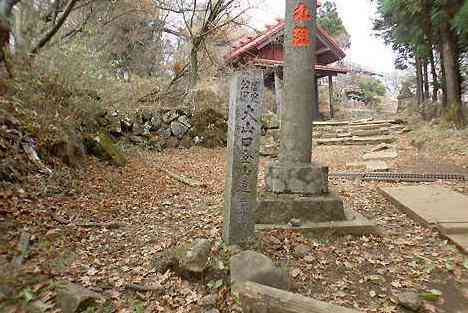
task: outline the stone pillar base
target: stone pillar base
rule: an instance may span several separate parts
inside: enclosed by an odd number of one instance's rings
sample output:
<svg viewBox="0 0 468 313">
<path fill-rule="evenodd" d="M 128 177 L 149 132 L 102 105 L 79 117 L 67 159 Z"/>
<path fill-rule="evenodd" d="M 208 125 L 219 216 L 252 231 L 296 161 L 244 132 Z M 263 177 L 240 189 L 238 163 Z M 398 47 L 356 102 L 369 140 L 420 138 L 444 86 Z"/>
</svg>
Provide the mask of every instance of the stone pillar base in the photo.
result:
<svg viewBox="0 0 468 313">
<path fill-rule="evenodd" d="M 310 164 L 304 163 L 305 164 L 273 162 L 267 166 L 265 175 L 266 187 L 267 191 L 279 194 L 319 195 L 324 193 L 328 193 L 328 168 L 315 163 Z"/>
<path fill-rule="evenodd" d="M 345 209 L 344 211 L 343 202 L 338 196 L 333 193 L 329 193 L 321 196 L 311 196 L 303 197 L 296 195 L 280 195 L 266 192 L 260 194 L 257 203 L 257 207 L 255 211 L 255 220 L 256 224 L 287 224 L 293 219 L 298 219 L 303 223 L 316 223 L 338 221 L 346 220 Z"/>
</svg>

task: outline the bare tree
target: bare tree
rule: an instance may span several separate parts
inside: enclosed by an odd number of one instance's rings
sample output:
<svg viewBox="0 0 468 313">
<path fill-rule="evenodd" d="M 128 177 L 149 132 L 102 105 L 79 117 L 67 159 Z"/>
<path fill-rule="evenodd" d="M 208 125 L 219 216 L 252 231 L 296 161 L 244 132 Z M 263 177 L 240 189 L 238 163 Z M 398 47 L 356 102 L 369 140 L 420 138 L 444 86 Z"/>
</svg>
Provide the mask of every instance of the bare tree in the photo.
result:
<svg viewBox="0 0 468 313">
<path fill-rule="evenodd" d="M 33 55 L 37 54 L 41 48 L 43 48 L 53 37 L 63 25 L 78 1 L 79 0 L 69 0 L 64 9 L 62 14 L 57 18 L 58 5 L 54 5 L 54 17 L 52 21 L 52 25 L 49 30 L 42 35 L 33 46 L 33 47 L 30 53 Z M 56 2 L 59 3 L 59 1 Z"/>
<path fill-rule="evenodd" d="M 184 75 L 188 73 L 188 78 L 187 93 L 192 103 L 192 110 L 196 111 L 193 95 L 199 80 L 199 58 L 202 51 L 206 53 L 211 60 L 207 46 L 207 42 L 217 33 L 221 31 L 226 27 L 232 24 L 241 22 L 241 17 L 246 11 L 248 7 L 241 8 L 239 0 L 208 0 L 202 1 L 198 0 L 177 0 L 172 6 L 159 6 L 162 10 L 176 14 L 175 21 L 181 21 L 183 36 L 179 36 L 180 40 L 188 43 L 190 47 L 188 55 L 188 59 L 182 73 L 176 73 L 175 79 L 179 79 Z"/>
</svg>

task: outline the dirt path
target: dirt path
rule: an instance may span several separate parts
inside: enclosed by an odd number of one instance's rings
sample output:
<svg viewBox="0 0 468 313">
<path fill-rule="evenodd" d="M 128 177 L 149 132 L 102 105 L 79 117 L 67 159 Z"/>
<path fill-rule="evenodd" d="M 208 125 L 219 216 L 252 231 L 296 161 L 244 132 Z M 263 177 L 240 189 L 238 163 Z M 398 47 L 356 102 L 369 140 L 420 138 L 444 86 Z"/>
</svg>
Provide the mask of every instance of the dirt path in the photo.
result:
<svg viewBox="0 0 468 313">
<path fill-rule="evenodd" d="M 218 295 L 217 307 L 223 312 L 237 311 L 238 307 L 223 286 L 209 289 L 210 277 L 182 278 L 170 272 L 164 275 L 155 273 L 153 264 L 156 255 L 163 250 L 197 237 L 208 237 L 218 242 L 212 252 L 215 256 L 222 247 L 222 216 L 224 173 L 224 149 L 212 150 L 195 148 L 190 150 L 173 150 L 163 153 L 134 153 L 125 169 L 116 169 L 90 160 L 88 172 L 81 175 L 76 182 L 77 189 L 74 193 L 57 194 L 46 198 L 33 196 L 28 190 L 2 195 L 4 200 L 0 210 L 0 260 L 8 261 L 16 247 L 19 229 L 26 229 L 35 236 L 30 257 L 26 263 L 26 272 L 40 273 L 44 280 L 64 278 L 93 289 L 109 297 L 116 312 L 203 312 L 197 301 L 206 294 L 214 293 Z M 290 267 L 296 291 L 319 299 L 351 307 L 358 307 L 367 312 L 405 312 L 395 302 L 397 294 L 406 289 L 413 289 L 419 292 L 436 288 L 444 292 L 440 301 L 426 304 L 426 312 L 458 312 L 467 307 L 468 265 L 466 258 L 436 232 L 417 224 L 383 198 L 375 189 L 382 184 L 333 180 L 330 185 L 344 200 L 346 205 L 377 221 L 382 230 L 382 236 L 336 237 L 325 234 L 318 238 L 306 238 L 291 232 L 270 232 L 259 237 L 264 252 Z M 320 147 L 314 157 L 330 164 L 333 170 L 342 168 L 341 164 L 363 148 Z M 194 177 L 207 187 L 190 187 L 169 176 L 157 167 Z M 124 287 L 129 283 L 146 284 L 160 283 L 164 288 L 160 294 L 130 291 Z M 118 223 L 119 228 L 94 227 L 88 228 L 75 226 L 81 222 Z M 468 185 L 459 183 L 446 186 L 468 194 Z M 299 245 L 305 245 L 307 251 L 305 255 L 295 252 Z M 45 289 L 38 288 L 38 298 L 45 297 Z M 22 288 L 31 283 L 26 280 Z"/>
</svg>

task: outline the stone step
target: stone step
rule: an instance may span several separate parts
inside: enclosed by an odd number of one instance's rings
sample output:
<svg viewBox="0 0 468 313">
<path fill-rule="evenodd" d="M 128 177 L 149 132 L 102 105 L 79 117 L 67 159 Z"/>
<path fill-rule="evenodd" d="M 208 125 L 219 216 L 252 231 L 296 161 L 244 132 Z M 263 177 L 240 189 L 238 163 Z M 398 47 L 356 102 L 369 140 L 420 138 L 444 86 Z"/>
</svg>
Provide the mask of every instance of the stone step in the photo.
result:
<svg viewBox="0 0 468 313">
<path fill-rule="evenodd" d="M 369 172 L 387 172 L 391 169 L 390 168 L 386 162 L 378 160 L 370 160 L 366 162 L 366 167 Z"/>
<path fill-rule="evenodd" d="M 371 148 L 369 152 L 378 152 L 383 151 L 396 150 L 396 146 L 391 145 L 383 143 L 384 144 L 380 144 L 372 148 Z"/>
<path fill-rule="evenodd" d="M 389 135 L 390 133 L 391 132 L 387 129 L 383 128 L 384 129 L 380 128 L 379 129 L 371 130 L 359 130 L 353 131 L 351 132 L 353 136 L 363 137 L 380 136 L 385 135 Z"/>
<path fill-rule="evenodd" d="M 343 202 L 337 195 L 330 193 L 318 196 L 277 195 L 268 192 L 264 192 L 259 194 L 257 205 L 255 212 L 255 218 L 256 224 L 276 224 L 287 223 L 292 219 L 299 219 L 305 222 L 322 222 L 343 220 L 346 218 L 343 206 Z"/>
<path fill-rule="evenodd" d="M 380 120 L 362 121 L 357 121 L 348 123 L 352 126 L 355 125 L 360 125 L 379 124 L 399 124 L 401 121 L 395 119 L 391 119 L 389 120 Z"/>
<path fill-rule="evenodd" d="M 460 223 L 439 223 L 438 226 L 439 230 L 444 234 L 468 234 L 468 222 L 462 222 Z"/>
<path fill-rule="evenodd" d="M 436 226 L 441 232 L 441 233 L 456 245 L 466 254 L 468 254 L 468 197 L 462 194 L 449 189 L 435 186 L 404 186 L 406 187 L 379 188 L 380 192 L 388 199 L 408 214 L 412 218 L 430 227 Z"/>
<path fill-rule="evenodd" d="M 366 218 L 357 212 L 345 209 L 345 213 L 347 218 L 345 221 L 339 221 L 316 223 L 305 223 L 300 226 L 293 226 L 289 224 L 258 224 L 255 226 L 256 232 L 266 232 L 274 230 L 287 230 L 296 231 L 303 234 L 305 237 L 309 236 L 313 236 L 327 232 L 344 235 L 345 234 L 359 235 L 380 233 L 375 222 Z"/>
<path fill-rule="evenodd" d="M 398 153 L 397 151 L 392 149 L 393 150 L 388 150 L 373 152 L 366 153 L 363 157 L 363 160 L 369 161 L 370 160 L 388 160 L 395 159 L 398 157 Z"/>
<path fill-rule="evenodd" d="M 354 125 L 349 127 L 351 131 L 357 131 L 374 130 L 383 128 L 387 128 L 391 127 L 391 124 L 387 123 L 383 124 L 376 124 L 358 125 Z"/>
<path fill-rule="evenodd" d="M 349 162 L 351 163 L 346 163 L 346 167 L 348 168 L 357 169 L 366 169 L 367 167 L 367 166 L 366 162 Z"/>
<path fill-rule="evenodd" d="M 463 233 L 465 234 L 453 234 L 445 235 L 448 239 L 456 245 L 464 254 L 468 254 L 468 233 Z"/>
<path fill-rule="evenodd" d="M 377 160 L 368 160 L 370 161 L 360 162 L 354 162 L 348 163 L 347 162 L 346 167 L 356 169 L 364 169 L 370 172 L 387 172 L 391 169 L 390 168 L 386 162 Z"/>
<path fill-rule="evenodd" d="M 355 137 L 335 138 L 319 139 L 315 140 L 316 144 L 321 145 L 375 145 L 383 143 L 391 143 L 395 142 L 398 138 L 391 136 L 386 136 L 364 137 L 359 137 L 353 136 Z"/>
<path fill-rule="evenodd" d="M 313 122 L 313 126 L 323 127 L 330 126 L 355 126 L 376 125 L 382 125 L 397 124 L 401 124 L 401 120 L 391 119 L 387 120 L 368 120 L 346 121 L 317 121 Z"/>
<path fill-rule="evenodd" d="M 313 122 L 313 126 L 347 126 L 349 123 L 349 121 L 315 121 L 317 122 Z"/>
</svg>

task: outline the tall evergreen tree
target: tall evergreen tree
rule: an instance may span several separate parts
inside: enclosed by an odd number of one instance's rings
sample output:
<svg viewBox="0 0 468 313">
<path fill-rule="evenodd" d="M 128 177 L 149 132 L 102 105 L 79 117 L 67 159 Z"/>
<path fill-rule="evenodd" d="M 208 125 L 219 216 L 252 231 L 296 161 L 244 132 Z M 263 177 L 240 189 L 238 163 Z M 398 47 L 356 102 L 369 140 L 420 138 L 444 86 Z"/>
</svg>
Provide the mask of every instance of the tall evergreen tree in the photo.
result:
<svg viewBox="0 0 468 313">
<path fill-rule="evenodd" d="M 461 98 L 461 87 L 462 77 L 460 73 L 460 60 L 468 45 L 467 35 L 468 31 L 468 5 L 462 0 L 376 0 L 378 12 L 378 17 L 374 22 L 374 29 L 398 54 L 396 65 L 402 68 L 406 67 L 414 61 L 416 70 L 418 103 L 421 103 L 429 98 L 429 85 L 428 64 L 431 64 L 432 88 L 432 101 L 438 100 L 438 89 L 441 85 L 444 94 L 441 101 L 447 104 L 444 108 L 447 119 L 453 122 L 460 127 L 464 127 L 464 121 Z M 437 75 L 437 67 L 434 51 L 438 51 L 440 58 L 440 75 Z"/>
</svg>

